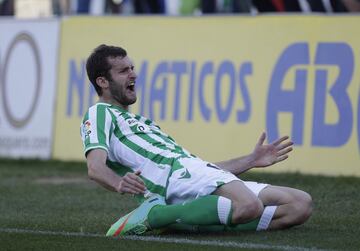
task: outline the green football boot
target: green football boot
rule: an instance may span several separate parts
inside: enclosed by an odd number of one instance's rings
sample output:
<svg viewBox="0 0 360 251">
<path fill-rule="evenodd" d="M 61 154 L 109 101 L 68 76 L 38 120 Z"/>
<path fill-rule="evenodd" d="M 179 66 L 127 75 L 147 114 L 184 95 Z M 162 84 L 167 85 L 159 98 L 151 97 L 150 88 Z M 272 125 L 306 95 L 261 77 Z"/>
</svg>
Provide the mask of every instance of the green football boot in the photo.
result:
<svg viewBox="0 0 360 251">
<path fill-rule="evenodd" d="M 114 236 L 131 235 L 140 235 L 151 229 L 147 221 L 148 214 L 152 208 L 158 205 L 166 205 L 164 198 L 158 195 L 154 195 L 146 200 L 137 208 L 131 212 L 122 217 L 115 223 L 111 226 L 106 235 L 107 236 L 111 236 L 116 237 Z"/>
</svg>

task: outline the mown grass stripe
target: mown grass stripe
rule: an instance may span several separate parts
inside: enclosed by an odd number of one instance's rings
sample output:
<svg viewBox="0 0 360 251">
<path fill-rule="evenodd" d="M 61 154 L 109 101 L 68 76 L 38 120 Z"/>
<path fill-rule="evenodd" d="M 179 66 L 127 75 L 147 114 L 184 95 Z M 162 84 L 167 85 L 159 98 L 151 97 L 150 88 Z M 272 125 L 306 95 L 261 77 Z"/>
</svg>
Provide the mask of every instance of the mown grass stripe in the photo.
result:
<svg viewBox="0 0 360 251">
<path fill-rule="evenodd" d="M 117 237 L 117 239 L 154 242 L 168 243 L 177 244 L 187 244 L 204 246 L 227 247 L 241 248 L 254 249 L 264 249 L 290 251 L 334 251 L 334 250 L 311 248 L 300 247 L 287 245 L 276 245 L 266 244 L 248 243 L 244 243 L 232 241 L 218 241 L 198 240 L 182 238 L 167 237 L 149 236 L 125 236 L 121 237 Z M 12 233 L 27 234 L 48 235 L 63 236 L 84 237 L 109 238 L 102 234 L 89 233 L 79 232 L 47 231 L 39 230 L 23 229 L 9 228 L 0 228 L 0 233 Z"/>
</svg>

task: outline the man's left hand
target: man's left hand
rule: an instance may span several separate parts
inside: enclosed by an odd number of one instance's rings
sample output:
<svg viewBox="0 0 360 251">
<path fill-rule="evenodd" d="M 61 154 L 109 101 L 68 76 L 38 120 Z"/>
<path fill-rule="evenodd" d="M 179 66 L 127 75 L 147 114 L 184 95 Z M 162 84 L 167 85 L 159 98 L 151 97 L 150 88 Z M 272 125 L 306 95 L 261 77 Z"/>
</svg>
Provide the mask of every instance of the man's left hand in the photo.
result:
<svg viewBox="0 0 360 251">
<path fill-rule="evenodd" d="M 258 141 L 252 154 L 253 164 L 254 167 L 264 167 L 272 165 L 279 162 L 283 161 L 288 158 L 288 153 L 294 149 L 292 148 L 293 142 L 291 141 L 287 141 L 289 138 L 289 136 L 285 136 L 280 138 L 269 144 L 264 144 L 266 138 L 266 134 L 267 133 L 263 132 Z"/>
</svg>

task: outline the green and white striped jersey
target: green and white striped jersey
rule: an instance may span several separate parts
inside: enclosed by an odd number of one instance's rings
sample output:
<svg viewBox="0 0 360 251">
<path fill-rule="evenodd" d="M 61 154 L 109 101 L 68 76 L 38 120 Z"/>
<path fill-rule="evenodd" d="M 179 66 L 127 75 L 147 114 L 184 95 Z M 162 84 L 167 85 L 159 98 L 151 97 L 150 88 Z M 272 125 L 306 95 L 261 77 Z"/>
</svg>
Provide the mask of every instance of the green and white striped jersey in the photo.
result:
<svg viewBox="0 0 360 251">
<path fill-rule="evenodd" d="M 89 108 L 83 119 L 81 126 L 81 135 L 84 147 L 85 156 L 89 150 L 101 148 L 108 152 L 107 165 L 120 175 L 124 175 L 129 172 L 141 171 L 141 176 L 147 188 L 150 192 L 165 196 L 168 178 L 171 174 L 173 170 L 179 168 L 176 160 L 183 157 L 193 157 L 190 153 L 180 146 L 168 135 L 162 132 L 159 127 L 152 121 L 142 116 L 133 114 L 117 106 L 104 103 L 99 103 Z"/>
</svg>

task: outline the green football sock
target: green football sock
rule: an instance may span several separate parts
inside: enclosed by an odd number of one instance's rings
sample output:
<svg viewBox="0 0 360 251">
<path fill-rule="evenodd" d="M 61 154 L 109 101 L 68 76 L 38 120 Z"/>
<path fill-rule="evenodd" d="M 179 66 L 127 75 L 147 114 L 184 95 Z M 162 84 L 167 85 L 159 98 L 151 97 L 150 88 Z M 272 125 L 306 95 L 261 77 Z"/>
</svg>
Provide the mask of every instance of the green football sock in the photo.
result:
<svg viewBox="0 0 360 251">
<path fill-rule="evenodd" d="M 200 232 L 235 232 L 240 231 L 255 230 L 260 231 L 268 229 L 269 226 L 277 208 L 277 206 L 266 206 L 261 217 L 255 219 L 249 222 L 244 224 L 232 225 L 196 225 L 178 224 L 180 223 L 170 225 L 169 228 L 175 230 L 195 233 Z"/>
<path fill-rule="evenodd" d="M 188 232 L 194 233 L 205 232 L 209 233 L 212 232 L 232 232 L 243 231 L 256 230 L 259 222 L 261 218 L 256 218 L 258 219 L 253 220 L 250 222 L 243 224 L 234 225 L 230 226 L 222 225 L 188 225 L 179 223 L 170 225 L 169 228 L 173 230 Z"/>
<path fill-rule="evenodd" d="M 160 205 L 153 208 L 150 212 L 148 216 L 148 222 L 151 228 L 155 229 L 165 227 L 172 224 L 177 223 L 181 223 L 187 225 L 213 225 L 228 224 L 231 219 L 231 200 L 221 196 L 212 195 L 208 195 L 183 204 L 165 205 Z"/>
<path fill-rule="evenodd" d="M 257 218 L 247 223 L 241 224 L 236 225 L 228 226 L 225 227 L 225 231 L 243 231 L 252 230 L 256 230 L 259 222 L 260 220 L 260 218 Z"/>
</svg>

